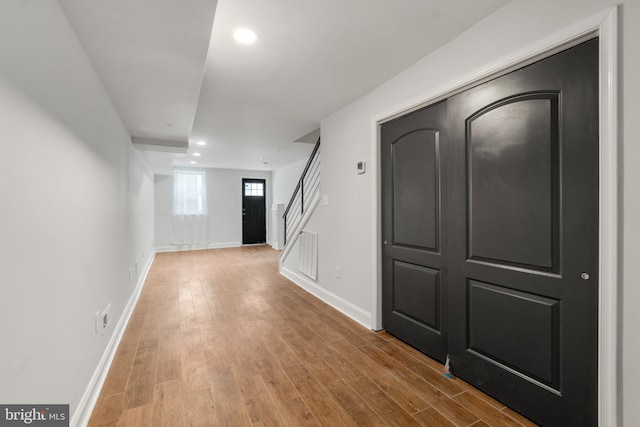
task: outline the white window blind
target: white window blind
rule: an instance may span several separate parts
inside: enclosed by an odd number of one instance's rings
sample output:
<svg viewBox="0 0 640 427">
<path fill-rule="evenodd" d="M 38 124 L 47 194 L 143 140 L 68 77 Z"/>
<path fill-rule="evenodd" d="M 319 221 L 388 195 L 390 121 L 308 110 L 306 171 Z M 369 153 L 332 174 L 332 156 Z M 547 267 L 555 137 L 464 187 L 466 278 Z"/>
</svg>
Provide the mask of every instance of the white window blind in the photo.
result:
<svg viewBox="0 0 640 427">
<path fill-rule="evenodd" d="M 174 206 L 173 211 L 174 215 L 207 215 L 206 185 L 206 172 L 202 171 L 180 170 L 174 170 Z"/>
</svg>

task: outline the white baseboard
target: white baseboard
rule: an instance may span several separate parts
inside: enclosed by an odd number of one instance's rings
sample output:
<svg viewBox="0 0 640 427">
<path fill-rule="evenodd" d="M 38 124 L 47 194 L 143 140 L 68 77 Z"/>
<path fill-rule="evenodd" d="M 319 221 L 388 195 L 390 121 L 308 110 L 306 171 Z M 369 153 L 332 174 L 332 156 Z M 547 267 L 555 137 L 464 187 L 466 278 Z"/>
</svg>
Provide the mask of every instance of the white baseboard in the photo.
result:
<svg viewBox="0 0 640 427">
<path fill-rule="evenodd" d="M 218 243 L 201 244 L 183 245 L 175 245 L 161 246 L 156 248 L 156 253 L 173 252 L 210 249 L 231 248 L 243 246 L 241 242 L 220 242 Z"/>
<path fill-rule="evenodd" d="M 130 298 L 114 330 L 110 340 L 96 369 L 80 402 L 70 421 L 70 426 L 75 427 L 85 427 L 88 423 L 105 381 L 112 362 L 127 325 L 141 293 L 143 286 L 155 257 L 156 251 L 154 251 L 149 258 Z"/>
<path fill-rule="evenodd" d="M 368 329 L 372 329 L 372 314 L 358 307 L 339 296 L 321 287 L 316 283 L 300 274 L 283 266 L 280 271 L 282 275 L 286 277 L 294 283 L 320 299 L 362 325 Z"/>
<path fill-rule="evenodd" d="M 241 247 L 242 246 L 242 242 L 223 242 L 219 243 L 212 243 L 208 245 L 209 250 L 210 249 L 229 248 Z"/>
</svg>

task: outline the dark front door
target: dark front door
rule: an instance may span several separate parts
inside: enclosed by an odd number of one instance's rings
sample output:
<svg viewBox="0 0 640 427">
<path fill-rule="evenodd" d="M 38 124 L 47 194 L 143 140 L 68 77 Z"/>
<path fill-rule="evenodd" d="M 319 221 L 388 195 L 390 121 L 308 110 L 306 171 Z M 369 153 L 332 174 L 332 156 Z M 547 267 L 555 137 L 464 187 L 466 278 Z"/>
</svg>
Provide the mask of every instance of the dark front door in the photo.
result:
<svg viewBox="0 0 640 427">
<path fill-rule="evenodd" d="M 598 209 L 598 40 L 592 40 L 455 96 L 449 99 L 450 139 L 455 156 L 449 159 L 450 209 L 450 353 L 454 373 L 545 426 L 596 426 L 597 419 Z"/>
<path fill-rule="evenodd" d="M 439 360 L 449 353 L 453 373 L 544 426 L 597 426 L 598 226 L 598 39 L 594 39 L 458 94 L 444 101 L 381 126 L 383 328 Z"/>
<path fill-rule="evenodd" d="M 445 129 L 447 114 L 446 102 L 442 102 L 383 125 L 381 131 L 382 138 L 381 157 L 382 174 L 383 262 L 383 323 L 386 330 L 411 344 L 432 357 L 444 362 L 447 352 L 447 331 L 446 214 L 446 179 L 443 150 L 447 150 Z"/>
<path fill-rule="evenodd" d="M 242 209 L 243 227 L 243 244 L 266 243 L 266 197 L 266 181 L 259 179 L 242 179 L 243 203 Z"/>
</svg>

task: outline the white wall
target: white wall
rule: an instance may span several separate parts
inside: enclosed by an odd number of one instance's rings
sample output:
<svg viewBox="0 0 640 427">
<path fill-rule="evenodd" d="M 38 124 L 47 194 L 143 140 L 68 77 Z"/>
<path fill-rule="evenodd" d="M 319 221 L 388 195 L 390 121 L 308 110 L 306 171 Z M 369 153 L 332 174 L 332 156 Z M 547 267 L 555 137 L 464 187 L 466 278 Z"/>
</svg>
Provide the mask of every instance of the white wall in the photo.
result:
<svg viewBox="0 0 640 427">
<path fill-rule="evenodd" d="M 286 208 L 305 167 L 308 161 L 308 157 L 299 161 L 277 169 L 273 171 L 273 203 L 284 204 Z"/>
<path fill-rule="evenodd" d="M 153 172 L 142 154 L 137 150 L 131 148 L 131 171 L 130 176 L 131 224 L 131 234 L 133 246 L 132 258 L 133 262 L 134 283 L 141 279 L 143 272 L 155 250 L 154 223 L 154 177 Z"/>
<path fill-rule="evenodd" d="M 329 206 L 318 206 L 315 215 L 319 236 L 319 286 L 328 294 L 348 302 L 371 318 L 375 301 L 378 266 L 373 263 L 376 245 L 373 235 L 377 225 L 375 209 L 377 189 L 377 166 L 370 164 L 375 137 L 372 124 L 374 118 L 436 95 L 438 90 L 450 88 L 452 83 L 472 73 L 481 72 L 484 68 L 581 20 L 615 4 L 616 0 L 514 0 L 445 46 L 365 96 L 322 120 L 322 193 L 329 197 Z M 634 426 L 640 419 L 640 342 L 640 311 L 635 308 L 640 301 L 640 262 L 640 196 L 636 183 L 640 182 L 640 169 L 635 165 L 640 159 L 640 121 L 636 119 L 640 114 L 640 25 L 640 1 L 627 1 L 621 8 L 620 52 L 622 67 L 621 92 L 623 102 L 621 112 L 622 120 L 620 133 L 623 140 L 624 162 L 621 175 L 623 214 L 622 280 L 619 285 L 625 297 L 620 304 L 623 321 L 619 351 L 622 369 L 619 383 L 623 407 L 620 418 L 626 426 Z M 371 167 L 366 175 L 356 175 L 356 162 L 366 160 Z M 342 266 L 342 279 L 337 279 L 333 273 L 336 266 Z M 371 321 L 364 323 L 374 327 Z"/>
<path fill-rule="evenodd" d="M 271 189 L 272 173 L 268 171 L 261 171 L 218 169 L 206 168 L 207 178 L 207 194 L 209 225 L 209 244 L 205 247 L 233 247 L 242 245 L 242 178 L 257 178 L 266 180 L 266 201 L 267 241 L 271 240 L 270 222 L 272 193 Z M 170 251 L 183 249 L 183 246 L 172 245 L 173 237 L 172 221 L 173 197 L 173 175 L 156 175 L 155 180 L 155 243 L 159 251 Z M 200 244 L 197 248 L 204 247 Z"/>
<path fill-rule="evenodd" d="M 640 120 L 640 43 L 640 1 L 628 1 L 622 6 L 623 48 L 621 52 L 623 65 L 621 94 L 622 100 L 620 133 L 623 141 L 623 148 L 620 158 L 622 162 L 621 194 L 623 206 L 622 213 L 623 217 L 621 234 L 622 240 L 620 287 L 622 291 L 620 297 L 622 312 L 622 322 L 620 330 L 621 344 L 619 350 L 621 358 L 620 387 L 624 427 L 638 425 L 640 418 L 640 353 L 640 311 L 638 307 L 640 300 L 640 217 L 640 193 L 637 188 L 640 178 Z"/>
<path fill-rule="evenodd" d="M 154 236 L 156 247 L 159 251 L 164 250 L 168 250 L 172 247 L 173 237 L 172 221 L 173 203 L 173 175 L 155 175 L 154 180 Z"/>
<path fill-rule="evenodd" d="M 121 314 L 136 285 L 129 282 L 129 270 L 137 258 L 144 266 L 152 254 L 152 175 L 141 156 L 133 150 L 127 132 L 57 2 L 36 0 L 3 0 L 0 5 L 0 138 L 2 149 L 0 161 L 2 211 L 0 225 L 0 403 L 69 403 L 73 415 L 86 391 L 114 330 L 112 326 L 103 337 L 94 333 L 94 313 L 111 303 L 113 326 Z"/>
</svg>

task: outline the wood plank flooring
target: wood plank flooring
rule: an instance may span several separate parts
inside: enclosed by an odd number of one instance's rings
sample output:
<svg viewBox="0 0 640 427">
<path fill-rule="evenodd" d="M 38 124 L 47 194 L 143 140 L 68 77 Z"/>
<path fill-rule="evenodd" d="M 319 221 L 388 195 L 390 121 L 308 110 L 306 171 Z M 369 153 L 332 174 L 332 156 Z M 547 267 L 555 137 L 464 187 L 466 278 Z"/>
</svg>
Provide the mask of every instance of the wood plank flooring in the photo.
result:
<svg viewBox="0 0 640 427">
<path fill-rule="evenodd" d="M 376 333 L 368 330 L 295 285 L 277 273 L 277 252 L 266 245 L 239 248 L 158 254 L 117 352 L 90 421 L 90 426 L 433 426 L 536 426 L 528 420 L 459 379 L 444 378 L 442 365 L 384 332 Z"/>
</svg>

